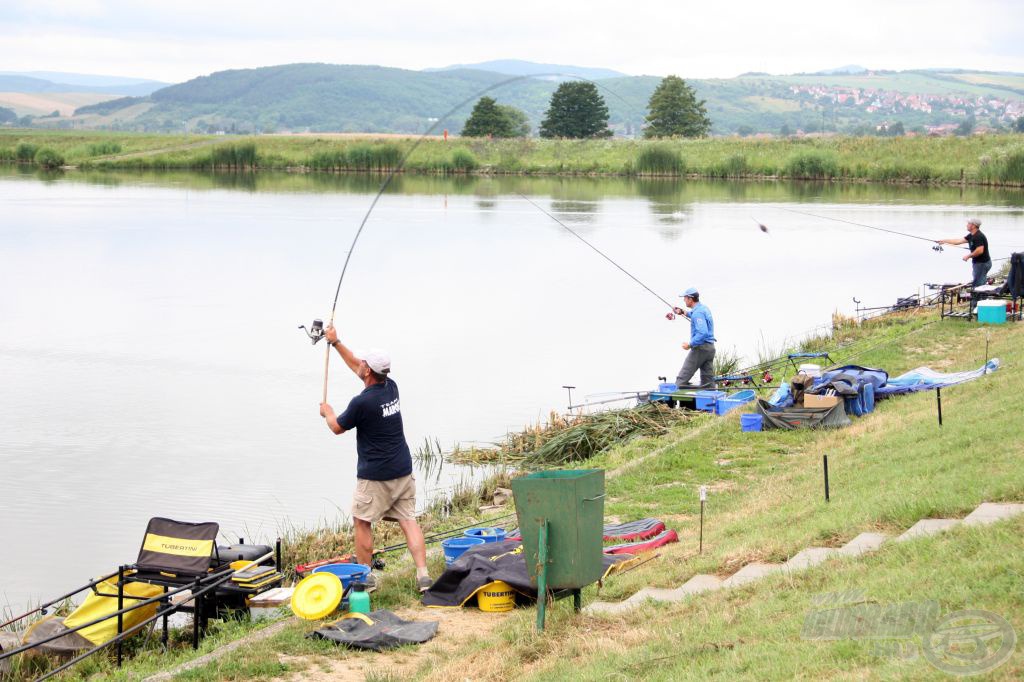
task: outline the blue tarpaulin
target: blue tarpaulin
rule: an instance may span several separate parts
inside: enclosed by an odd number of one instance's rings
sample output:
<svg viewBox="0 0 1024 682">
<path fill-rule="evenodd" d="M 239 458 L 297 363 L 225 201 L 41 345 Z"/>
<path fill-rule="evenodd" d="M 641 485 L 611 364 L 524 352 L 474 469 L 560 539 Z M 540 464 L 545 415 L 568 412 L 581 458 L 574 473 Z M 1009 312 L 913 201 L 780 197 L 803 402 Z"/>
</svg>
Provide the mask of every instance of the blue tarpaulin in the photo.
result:
<svg viewBox="0 0 1024 682">
<path fill-rule="evenodd" d="M 875 394 L 880 397 L 930 390 L 955 385 L 979 378 L 989 373 L 996 371 L 1000 366 L 999 358 L 994 358 L 978 369 L 953 373 L 943 373 L 937 372 L 927 367 L 919 367 L 895 378 L 889 379 L 882 387 L 876 387 Z"/>
</svg>

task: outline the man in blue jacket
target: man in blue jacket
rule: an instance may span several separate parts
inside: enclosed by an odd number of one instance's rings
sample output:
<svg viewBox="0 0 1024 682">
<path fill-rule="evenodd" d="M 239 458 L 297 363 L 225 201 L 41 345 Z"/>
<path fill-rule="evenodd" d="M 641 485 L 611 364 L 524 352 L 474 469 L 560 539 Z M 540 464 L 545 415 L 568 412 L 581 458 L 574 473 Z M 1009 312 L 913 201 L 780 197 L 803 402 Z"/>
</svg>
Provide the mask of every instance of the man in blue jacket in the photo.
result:
<svg viewBox="0 0 1024 682">
<path fill-rule="evenodd" d="M 690 342 L 681 344 L 683 349 L 689 351 L 683 365 L 676 378 L 676 384 L 681 387 L 687 384 L 696 372 L 700 370 L 700 387 L 705 388 L 715 388 L 714 373 L 715 342 L 714 331 L 714 324 L 711 312 L 708 307 L 699 302 L 699 293 L 696 288 L 688 288 L 682 296 L 687 310 L 675 308 L 675 313 L 688 318 L 691 323 L 691 333 Z"/>
</svg>

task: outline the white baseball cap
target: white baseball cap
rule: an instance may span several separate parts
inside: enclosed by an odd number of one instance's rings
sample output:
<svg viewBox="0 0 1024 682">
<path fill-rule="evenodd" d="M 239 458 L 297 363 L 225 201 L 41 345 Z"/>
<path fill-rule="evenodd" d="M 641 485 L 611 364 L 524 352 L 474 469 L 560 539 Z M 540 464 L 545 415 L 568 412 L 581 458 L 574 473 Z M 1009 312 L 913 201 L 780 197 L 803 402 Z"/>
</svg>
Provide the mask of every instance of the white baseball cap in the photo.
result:
<svg viewBox="0 0 1024 682">
<path fill-rule="evenodd" d="M 391 361 L 389 353 L 381 349 L 370 349 L 362 351 L 355 351 L 354 356 L 358 359 L 366 362 L 370 369 L 379 374 L 385 374 L 390 371 Z"/>
</svg>

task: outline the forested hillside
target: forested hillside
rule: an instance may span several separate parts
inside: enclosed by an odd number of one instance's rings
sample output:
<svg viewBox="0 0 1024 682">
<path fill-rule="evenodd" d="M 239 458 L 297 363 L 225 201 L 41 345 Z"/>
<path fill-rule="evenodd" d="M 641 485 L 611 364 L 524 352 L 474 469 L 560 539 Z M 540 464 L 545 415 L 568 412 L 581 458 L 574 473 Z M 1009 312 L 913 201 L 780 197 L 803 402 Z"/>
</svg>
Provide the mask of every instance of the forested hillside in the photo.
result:
<svg viewBox="0 0 1024 682">
<path fill-rule="evenodd" d="M 219 72 L 158 90 L 147 97 L 131 97 L 78 108 L 74 117 L 35 121 L 37 125 L 132 130 L 199 132 L 325 132 L 422 133 L 463 100 L 471 100 L 436 127 L 457 133 L 469 114 L 476 96 L 486 91 L 499 102 L 525 111 L 535 132 L 557 82 L 471 69 L 420 71 L 361 65 L 296 64 Z M 1024 114 L 1024 75 L 958 71 L 913 71 L 781 76 L 751 74 L 729 79 L 688 81 L 706 102 L 714 134 L 733 134 L 817 132 L 866 133 L 882 128 L 922 132 L 959 127 L 966 133 L 977 127 L 1007 128 Z M 596 81 L 609 107 L 611 127 L 617 135 L 634 136 L 642 126 L 649 97 L 661 78 L 652 76 L 606 78 Z"/>
</svg>

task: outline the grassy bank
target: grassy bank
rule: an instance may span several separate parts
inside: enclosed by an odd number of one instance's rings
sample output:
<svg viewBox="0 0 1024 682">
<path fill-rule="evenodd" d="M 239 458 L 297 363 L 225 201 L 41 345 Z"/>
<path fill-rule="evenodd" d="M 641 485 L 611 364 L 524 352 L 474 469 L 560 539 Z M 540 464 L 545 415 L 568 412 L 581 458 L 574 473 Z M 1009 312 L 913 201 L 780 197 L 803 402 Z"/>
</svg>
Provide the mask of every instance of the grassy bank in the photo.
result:
<svg viewBox="0 0 1024 682">
<path fill-rule="evenodd" d="M 680 534 L 680 542 L 658 550 L 660 557 L 603 584 L 599 598 L 618 601 L 645 586 L 676 587 L 699 572 L 727 576 L 750 561 L 782 561 L 809 546 L 839 546 L 863 531 L 897 534 L 926 517 L 961 517 L 983 501 L 1024 501 L 1024 445 L 1017 398 L 1024 389 L 1024 326 L 991 327 L 990 353 L 1003 360 L 1003 368 L 988 377 L 943 391 L 944 426 L 937 427 L 933 392 L 879 401 L 876 412 L 839 431 L 742 433 L 736 416 L 679 423 L 658 437 L 633 440 L 596 455 L 586 464 L 607 470 L 606 517 L 623 521 L 650 516 L 660 517 Z M 1024 598 L 1020 589 L 1024 565 L 1024 521 L 958 531 L 926 540 L 886 547 L 868 557 L 835 561 L 801 573 L 775 576 L 743 588 L 697 596 L 677 604 L 649 604 L 619 616 L 575 616 L 565 601 L 550 610 L 548 631 L 539 636 L 533 629 L 534 609 L 520 609 L 508 615 L 481 614 L 473 609 L 439 612 L 417 608 L 411 566 L 400 554 L 383 574 L 375 605 L 402 610 L 408 617 L 442 620 L 440 635 L 429 644 L 384 655 L 357 653 L 303 638 L 313 624 L 295 623 L 277 635 L 178 678 L 193 680 L 280 678 L 291 673 L 343 677 L 357 672 L 369 679 L 595 679 L 644 677 L 654 679 L 777 679 L 824 677 L 938 679 L 944 675 L 922 660 L 883 656 L 871 641 L 807 641 L 800 637 L 802 622 L 820 594 L 857 589 L 877 603 L 936 600 L 944 613 L 965 608 L 988 609 L 1024 628 Z M 886 368 L 892 375 L 924 364 L 944 372 L 975 368 L 984 362 L 986 329 L 961 321 L 937 321 L 935 312 L 893 315 L 843 332 L 847 345 L 839 360 Z M 98 679 L 134 679 L 194 656 L 180 648 L 169 654 L 143 653 L 120 673 L 104 659 L 78 671 Z M 697 554 L 697 486 L 709 486 L 703 553 Z M 221 624 L 203 651 L 253 630 L 254 625 Z M 1024 673 L 1024 658 L 1019 649 L 1008 662 L 990 674 L 991 679 L 1019 679 Z M 463 519 L 478 520 L 473 496 L 434 528 L 455 527 Z M 828 504 L 822 499 L 821 454 L 829 453 L 832 496 Z M 433 551 L 429 565 L 436 576 L 442 558 Z M 586 602 L 598 598 L 598 587 L 585 590 Z"/>
<path fill-rule="evenodd" d="M 775 178 L 904 183 L 958 183 L 1024 186 L 1024 135 L 1007 134 L 964 137 L 848 137 L 768 139 L 724 138 L 655 141 L 633 140 L 452 139 L 424 138 L 400 168 L 410 173 L 569 175 L 573 174 L 729 178 Z M 1 162 L 100 169 L 175 170 L 203 170 L 216 169 L 378 173 L 396 169 L 417 142 L 416 138 L 377 138 L 271 135 L 235 138 L 203 136 L 1 130 L 0 135 Z"/>
</svg>

